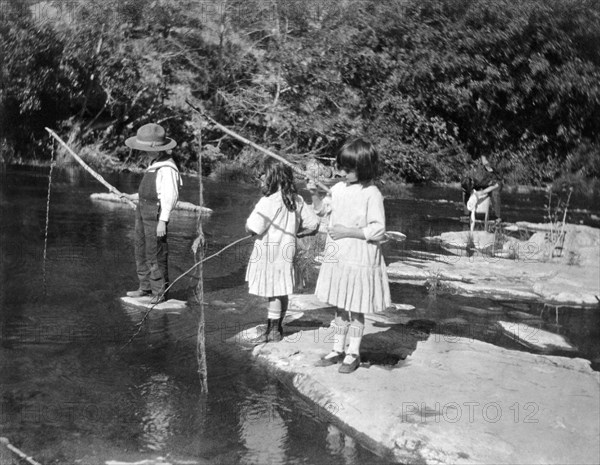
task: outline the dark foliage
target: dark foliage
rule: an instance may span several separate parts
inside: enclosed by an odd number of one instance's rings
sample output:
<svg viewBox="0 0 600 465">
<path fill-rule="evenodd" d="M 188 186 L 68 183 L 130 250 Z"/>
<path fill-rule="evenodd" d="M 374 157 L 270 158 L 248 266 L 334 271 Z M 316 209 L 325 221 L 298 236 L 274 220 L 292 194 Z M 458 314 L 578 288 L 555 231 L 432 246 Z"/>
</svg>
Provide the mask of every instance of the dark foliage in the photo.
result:
<svg viewBox="0 0 600 465">
<path fill-rule="evenodd" d="M 330 157 L 348 135 L 364 134 L 377 144 L 385 164 L 384 177 L 415 182 L 458 181 L 470 160 L 485 153 L 511 183 L 540 183 L 561 177 L 574 180 L 600 177 L 600 4 L 594 0 L 374 0 L 316 1 L 276 0 L 271 2 L 234 0 L 207 2 L 164 0 L 152 2 L 133 0 L 25 3 L 15 0 L 5 2 L 0 22 L 0 128 L 0 147 L 25 159 L 44 158 L 44 126 L 52 126 L 67 134 L 76 146 L 90 146 L 109 154 L 116 162 L 137 163 L 136 155 L 124 149 L 123 140 L 148 121 L 160 121 L 180 143 L 178 153 L 182 166 L 194 169 L 198 144 L 198 121 L 184 101 L 191 96 L 201 101 L 212 115 L 254 141 L 298 159 L 311 155 Z M 240 146 L 207 127 L 202 134 L 207 169 L 240 153 Z"/>
</svg>

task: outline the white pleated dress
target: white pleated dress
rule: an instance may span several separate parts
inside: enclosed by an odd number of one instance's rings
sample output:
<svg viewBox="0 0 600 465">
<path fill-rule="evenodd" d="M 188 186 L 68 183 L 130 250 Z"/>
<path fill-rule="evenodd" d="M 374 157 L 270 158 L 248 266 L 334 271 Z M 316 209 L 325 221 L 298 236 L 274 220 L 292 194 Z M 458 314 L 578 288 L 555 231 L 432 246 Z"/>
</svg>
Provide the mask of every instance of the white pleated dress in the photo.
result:
<svg viewBox="0 0 600 465">
<path fill-rule="evenodd" d="M 257 234 L 252 253 L 248 265 L 245 278 L 248 283 L 250 294 L 266 297 L 284 296 L 293 293 L 295 281 L 293 262 L 296 252 L 296 234 L 300 228 L 311 230 L 318 228 L 319 220 L 311 207 L 306 205 L 301 196 L 296 197 L 296 212 L 291 212 L 285 207 L 280 190 L 270 196 L 262 197 L 246 221 L 247 229 Z"/>
<path fill-rule="evenodd" d="M 326 203 L 325 209 L 331 212 L 329 226 L 340 224 L 349 227 L 362 229 L 366 239 L 345 238 L 335 241 L 329 235 L 326 242 L 323 260 L 317 282 L 315 294 L 319 300 L 352 312 L 363 313 L 381 312 L 391 305 L 391 300 L 387 272 L 381 249 L 380 243 L 385 237 L 385 215 L 382 194 L 373 184 L 366 187 L 358 183 L 347 185 L 344 181 L 333 186 L 330 199 Z"/>
</svg>

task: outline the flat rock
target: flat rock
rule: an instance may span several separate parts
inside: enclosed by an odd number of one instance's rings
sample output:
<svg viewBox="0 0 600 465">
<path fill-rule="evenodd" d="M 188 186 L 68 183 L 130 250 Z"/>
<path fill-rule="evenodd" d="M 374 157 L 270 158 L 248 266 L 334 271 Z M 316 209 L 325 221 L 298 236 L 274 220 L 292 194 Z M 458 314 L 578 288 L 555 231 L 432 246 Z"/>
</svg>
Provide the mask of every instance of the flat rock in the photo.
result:
<svg viewBox="0 0 600 465">
<path fill-rule="evenodd" d="M 152 308 L 153 311 L 157 311 L 168 312 L 170 311 L 175 312 L 183 310 L 187 307 L 187 302 L 175 299 L 170 299 L 164 302 L 154 305 L 150 304 L 151 297 L 134 298 L 125 296 L 120 298 L 123 303 L 130 307 L 143 310 Z"/>
<path fill-rule="evenodd" d="M 517 323 L 511 322 L 497 321 L 504 333 L 525 346 L 544 350 L 547 349 L 559 349 L 572 351 L 577 349 L 567 342 L 563 336 L 543 330 L 537 327 L 531 326 L 524 323 Z"/>
<path fill-rule="evenodd" d="M 218 307 L 233 307 L 237 304 L 234 302 L 227 302 L 220 300 L 214 300 L 208 303 L 210 305 Z"/>
<path fill-rule="evenodd" d="M 259 325 L 248 327 L 242 331 L 227 339 L 226 342 L 244 345 L 249 345 L 251 341 L 263 333 L 266 328 L 266 324 L 259 324 Z M 289 335 L 290 331 L 289 325 L 293 325 L 295 321 L 300 319 L 304 316 L 304 312 L 292 311 L 288 310 L 286 313 L 283 324 L 285 333 Z"/>
<path fill-rule="evenodd" d="M 450 318 L 444 319 L 439 323 L 443 326 L 464 326 L 469 325 L 469 323 L 466 319 L 458 317 L 453 317 L 455 318 Z"/>
<path fill-rule="evenodd" d="M 503 309 L 496 307 L 491 307 L 481 308 L 470 306 L 461 306 L 461 311 L 473 314 L 482 316 L 486 316 L 503 313 Z"/>
<path fill-rule="evenodd" d="M 367 446 L 402 463 L 498 464 L 503 463 L 596 464 L 600 453 L 600 418 L 600 377 L 586 360 L 533 354 L 501 348 L 481 341 L 433 333 L 413 332 L 409 326 L 398 325 L 391 328 L 379 328 L 367 319 L 362 347 L 363 363 L 366 354 L 371 364 L 368 369 L 363 365 L 353 374 L 339 374 L 337 365 L 318 369 L 314 363 L 331 349 L 331 328 L 326 327 L 298 332 L 278 343 L 261 344 L 253 349 L 253 355 L 283 377 L 303 396 L 311 400 L 328 416 L 334 416 L 347 432 Z"/>
<path fill-rule="evenodd" d="M 289 302 L 289 308 L 294 310 L 307 311 L 323 309 L 334 308 L 329 304 L 319 301 L 314 294 L 291 294 Z M 392 303 L 391 307 L 385 310 L 392 312 L 395 311 L 411 311 L 415 309 L 414 305 L 398 303 Z"/>
<path fill-rule="evenodd" d="M 415 306 L 414 305 L 406 304 L 392 303 L 392 308 L 391 306 L 390 310 L 403 311 L 411 311 L 415 310 Z"/>
<path fill-rule="evenodd" d="M 327 308 L 331 308 L 332 306 L 326 303 L 319 301 L 314 294 L 292 294 L 289 299 L 289 309 L 303 311 L 307 311 L 320 309 Z"/>
<path fill-rule="evenodd" d="M 412 320 L 412 318 L 408 316 L 400 314 L 394 313 L 385 312 L 381 313 L 376 313 L 366 314 L 365 317 L 368 320 L 379 323 L 385 325 L 401 324 L 405 324 Z"/>
<path fill-rule="evenodd" d="M 470 256 L 438 255 L 433 254 L 411 257 L 389 264 L 387 268 L 389 280 L 393 282 L 424 285 L 427 281 L 436 280 L 443 283 L 442 289 L 448 292 L 471 296 L 477 296 L 500 300 L 542 301 L 553 304 L 572 305 L 598 305 L 600 297 L 600 266 L 584 265 L 570 265 L 562 263 L 521 260 L 508 260 L 492 257 L 479 253 Z"/>
<path fill-rule="evenodd" d="M 94 201 L 104 202 L 109 205 L 111 204 L 119 206 L 122 205 L 129 205 L 125 199 L 111 192 L 112 193 L 94 193 L 89 196 Z M 203 215 L 208 215 L 212 214 L 213 210 L 207 207 L 195 205 L 189 202 L 182 201 L 178 201 L 175 207 L 175 211 L 180 212 L 193 212 L 191 213 L 199 212 Z M 133 194 L 127 194 L 130 200 L 137 204 L 138 202 L 138 193 Z"/>
<path fill-rule="evenodd" d="M 439 235 L 439 239 L 440 243 L 448 248 L 465 249 L 470 246 L 480 250 L 487 249 L 493 246 L 495 241 L 495 235 L 484 231 L 455 231 L 451 232 L 445 232 Z"/>
<path fill-rule="evenodd" d="M 523 320 L 540 320 L 539 316 L 534 315 L 520 311 L 514 311 L 510 311 L 509 310 L 508 315 L 512 318 Z"/>
</svg>

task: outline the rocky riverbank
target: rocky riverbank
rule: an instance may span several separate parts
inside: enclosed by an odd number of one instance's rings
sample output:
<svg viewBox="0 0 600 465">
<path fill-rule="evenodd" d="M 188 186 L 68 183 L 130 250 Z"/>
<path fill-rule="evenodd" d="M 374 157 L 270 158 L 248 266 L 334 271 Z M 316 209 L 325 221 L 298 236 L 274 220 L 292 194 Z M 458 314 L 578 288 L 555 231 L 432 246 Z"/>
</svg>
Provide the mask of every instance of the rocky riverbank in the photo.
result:
<svg viewBox="0 0 600 465">
<path fill-rule="evenodd" d="M 466 231 L 444 233 L 439 236 L 424 239 L 429 243 L 435 243 L 451 253 L 412 252 L 401 260 L 388 265 L 388 276 L 395 282 L 432 286 L 441 292 L 483 296 L 488 298 L 538 300 L 559 305 L 598 305 L 600 301 L 600 230 L 582 225 L 566 225 L 562 231 L 562 241 L 549 241 L 548 237 L 552 235 L 549 225 L 540 225 L 528 223 L 516 224 L 517 231 L 529 236 L 525 241 L 508 236 L 498 246 L 498 238 L 493 234 L 480 231 L 472 234 Z"/>
<path fill-rule="evenodd" d="M 339 374 L 337 366 L 318 368 L 314 363 L 330 350 L 333 309 L 309 296 L 293 296 L 287 327 L 288 334 L 282 342 L 262 344 L 252 350 L 256 358 L 278 374 L 300 394 L 313 402 L 344 430 L 380 454 L 400 463 L 457 464 L 537 463 L 560 464 L 596 464 L 600 457 L 600 373 L 593 370 L 589 360 L 531 353 L 500 347 L 469 336 L 469 331 L 445 331 L 443 326 L 429 326 L 411 314 L 410 306 L 398 305 L 382 314 L 368 315 L 361 351 L 363 365 L 353 374 Z M 532 300 L 561 305 L 598 305 L 600 294 L 600 230 L 567 224 L 560 241 L 548 245 L 549 234 L 544 225 L 520 225 L 528 233 L 522 239 L 511 237 L 498 249 L 497 236 L 480 233 L 470 236 L 468 232 L 449 233 L 433 239 L 445 249 L 455 253 L 411 252 L 387 267 L 391 281 L 429 286 L 435 291 L 498 299 Z M 527 347 L 541 351 L 550 347 L 565 353 L 575 349 L 561 336 L 526 324 L 497 321 L 498 331 Z M 251 328 L 231 340 L 243 344 L 256 333 Z"/>
<path fill-rule="evenodd" d="M 325 419 L 391 462 L 437 464 L 447 463 L 468 464 L 528 463 L 569 464 L 595 464 L 600 456 L 600 375 L 587 360 L 520 351 L 494 345 L 471 334 L 468 320 L 454 317 L 436 323 L 423 319 L 422 309 L 399 303 L 384 313 L 368 315 L 361 351 L 363 364 L 352 374 L 339 374 L 337 366 L 317 368 L 314 363 L 330 350 L 332 333 L 329 326 L 334 310 L 308 294 L 292 296 L 284 341 L 252 346 L 252 356 L 300 395 L 313 402 Z M 593 262 L 594 249 L 592 244 L 581 266 L 549 260 L 527 262 L 514 259 L 501 259 L 480 253 L 467 257 L 444 255 L 446 262 L 432 254 L 417 252 L 388 267 L 391 279 L 423 284 L 436 278 L 448 291 L 481 296 L 541 299 L 569 302 L 590 302 L 597 295 L 598 271 Z M 508 321 L 514 310 L 496 321 L 498 332 L 540 352 L 549 346 L 564 355 L 575 349 L 558 334 L 546 332 L 530 319 L 515 323 Z M 248 346 L 247 341 L 256 335 L 256 327 L 251 327 L 229 338 L 230 343 Z M 210 305 L 226 308 L 233 307 L 230 303 L 213 300 Z M 469 312 L 486 313 L 483 309 L 468 307 Z M 398 269 L 407 269 L 403 278 Z"/>
<path fill-rule="evenodd" d="M 294 297 L 287 327 L 288 334 L 282 342 L 257 345 L 252 352 L 255 357 L 290 382 L 295 390 L 329 413 L 332 420 L 369 447 L 398 462 L 435 464 L 444 463 L 543 463 L 572 464 L 597 463 L 600 456 L 600 419 L 600 377 L 586 360 L 533 354 L 501 348 L 475 339 L 435 333 L 410 322 L 405 325 L 382 325 L 377 318 L 368 318 L 362 347 L 363 365 L 351 375 L 338 373 L 337 366 L 317 368 L 314 363 L 330 349 L 328 320 L 334 312 L 310 297 Z M 246 330 L 231 340 L 242 343 L 254 334 Z"/>
</svg>

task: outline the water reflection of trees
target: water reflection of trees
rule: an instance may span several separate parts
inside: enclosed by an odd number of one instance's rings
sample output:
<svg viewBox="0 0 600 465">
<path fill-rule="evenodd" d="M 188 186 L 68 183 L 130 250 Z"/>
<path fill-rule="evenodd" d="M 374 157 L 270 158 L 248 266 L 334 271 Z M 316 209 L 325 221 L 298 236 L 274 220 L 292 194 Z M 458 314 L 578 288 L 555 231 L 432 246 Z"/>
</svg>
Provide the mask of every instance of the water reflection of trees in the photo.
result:
<svg viewBox="0 0 600 465">
<path fill-rule="evenodd" d="M 286 424 L 270 399 L 277 398 L 276 388 L 268 385 L 260 396 L 252 396 L 244 403 L 239 412 L 239 427 L 240 437 L 245 447 L 245 451 L 240 459 L 242 464 L 281 464 L 286 462 L 286 442 L 288 433 Z"/>
<path fill-rule="evenodd" d="M 151 376 L 148 381 L 140 387 L 141 395 L 144 400 L 141 415 L 140 425 L 142 430 L 142 435 L 141 440 L 144 446 L 151 450 L 161 451 L 166 448 L 170 439 L 174 434 L 174 420 L 176 419 L 178 411 L 177 407 L 174 403 L 176 389 L 173 385 L 173 381 L 166 374 L 156 373 Z"/>
</svg>

